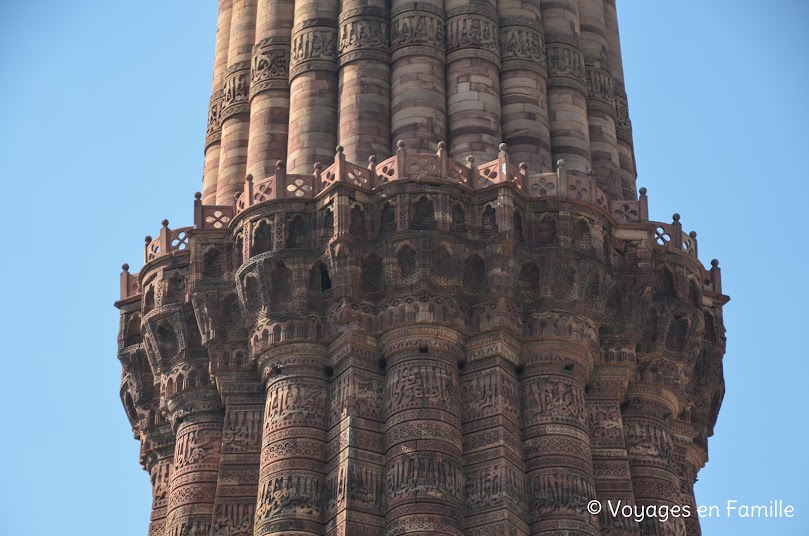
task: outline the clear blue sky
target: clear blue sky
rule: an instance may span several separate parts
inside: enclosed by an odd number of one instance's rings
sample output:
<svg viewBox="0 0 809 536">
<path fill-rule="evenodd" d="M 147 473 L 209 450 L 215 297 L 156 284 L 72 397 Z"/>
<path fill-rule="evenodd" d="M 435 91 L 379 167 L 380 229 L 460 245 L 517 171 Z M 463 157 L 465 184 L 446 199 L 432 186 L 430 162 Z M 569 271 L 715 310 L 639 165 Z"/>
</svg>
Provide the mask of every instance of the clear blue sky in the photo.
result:
<svg viewBox="0 0 809 536">
<path fill-rule="evenodd" d="M 191 223 L 193 192 L 200 188 L 203 144 L 216 22 L 215 0 L 40 2 L 0 2 L 0 103 L 0 194 L 6 238 L 0 263 L 2 367 L 0 439 L 0 534 L 14 536 L 56 532 L 67 535 L 144 536 L 147 530 L 150 491 L 147 476 L 137 464 L 138 452 L 118 397 L 120 370 L 116 355 L 118 272 L 123 261 L 140 268 L 144 234 L 156 234 L 164 217 L 177 226 Z M 809 198 L 807 164 L 809 3 L 798 0 L 682 0 L 678 2 L 618 0 L 625 68 L 641 186 L 649 188 L 651 218 L 666 221 L 678 211 L 687 230 L 698 230 L 700 256 L 706 264 L 715 256 L 722 263 L 725 291 L 733 297 L 724 314 L 729 337 L 724 369 L 728 390 L 710 448 L 710 461 L 699 477 L 697 497 L 699 504 L 760 503 L 780 499 L 795 506 L 798 517 L 783 520 L 703 519 L 703 535 L 809 535 L 809 476 L 806 383 L 809 377 L 806 323 L 809 267 L 805 213 Z"/>
</svg>

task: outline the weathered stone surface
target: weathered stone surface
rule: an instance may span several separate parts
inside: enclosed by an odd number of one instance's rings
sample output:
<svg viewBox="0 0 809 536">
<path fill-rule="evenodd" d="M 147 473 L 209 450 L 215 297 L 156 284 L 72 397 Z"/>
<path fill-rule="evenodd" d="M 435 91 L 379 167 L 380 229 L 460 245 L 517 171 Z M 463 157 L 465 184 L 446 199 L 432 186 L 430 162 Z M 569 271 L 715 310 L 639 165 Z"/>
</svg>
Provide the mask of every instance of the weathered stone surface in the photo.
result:
<svg viewBox="0 0 809 536">
<path fill-rule="evenodd" d="M 473 2 L 221 0 L 202 193 L 195 198 L 193 227 L 173 229 L 166 220 L 156 238 L 147 237 L 140 273 L 121 273 L 119 356 L 123 369 L 120 395 L 154 488 L 149 536 L 311 534 L 581 535 L 700 534 L 698 519 L 638 522 L 588 513 L 590 500 L 694 508 L 693 487 L 723 398 L 724 306 L 718 262 L 706 269 L 697 258 L 696 233 L 684 234 L 677 214 L 671 223 L 649 221 L 646 190 L 638 197 L 613 1 Z"/>
</svg>

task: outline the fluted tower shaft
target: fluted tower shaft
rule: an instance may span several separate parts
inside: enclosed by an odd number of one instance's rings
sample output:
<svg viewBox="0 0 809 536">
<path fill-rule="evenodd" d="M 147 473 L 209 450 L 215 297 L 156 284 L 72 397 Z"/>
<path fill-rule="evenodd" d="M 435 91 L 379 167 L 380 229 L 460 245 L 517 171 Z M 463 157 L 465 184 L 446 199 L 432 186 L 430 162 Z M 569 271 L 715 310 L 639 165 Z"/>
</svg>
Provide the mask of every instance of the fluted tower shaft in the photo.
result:
<svg viewBox="0 0 809 536">
<path fill-rule="evenodd" d="M 525 161 L 530 171 L 545 172 L 556 168 L 558 159 L 564 160 L 571 175 L 593 176 L 610 200 L 636 199 L 634 154 L 623 76 L 614 0 L 512 1 L 513 0 L 383 1 L 221 0 L 202 192 L 204 204 L 229 205 L 249 174 L 257 181 L 270 176 L 280 160 L 292 174 L 311 173 L 316 163 L 327 164 L 336 145 L 342 145 L 349 161 L 359 162 L 390 157 L 400 139 L 413 149 L 433 150 L 439 142 L 446 141 L 450 156 L 462 161 L 471 155 L 478 163 L 495 158 L 500 142 L 507 142 L 517 163 Z"/>
<path fill-rule="evenodd" d="M 670 222 L 650 221 L 647 191 L 637 190 L 614 0 L 221 0 L 202 191 L 195 196 L 193 227 L 171 228 L 166 220 L 156 238 L 146 237 L 142 270 L 121 273 L 119 357 L 123 367 L 121 398 L 153 484 L 150 536 L 299 535 L 593 536 L 700 535 L 699 519 L 638 520 L 609 515 L 608 501 L 649 508 L 695 507 L 693 483 L 708 457 L 708 444 L 724 394 L 724 304 L 718 260 L 706 267 L 698 259 L 696 233 L 684 233 L 678 214 Z"/>
</svg>

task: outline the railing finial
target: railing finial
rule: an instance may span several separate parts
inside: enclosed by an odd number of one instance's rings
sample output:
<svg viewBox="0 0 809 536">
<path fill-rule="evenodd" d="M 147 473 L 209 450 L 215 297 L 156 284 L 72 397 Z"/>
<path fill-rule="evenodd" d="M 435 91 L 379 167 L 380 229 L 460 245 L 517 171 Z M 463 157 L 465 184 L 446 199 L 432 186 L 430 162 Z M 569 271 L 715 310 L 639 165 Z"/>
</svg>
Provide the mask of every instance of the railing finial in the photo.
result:
<svg viewBox="0 0 809 536">
<path fill-rule="evenodd" d="M 404 178 L 408 176 L 407 157 L 405 146 L 405 141 L 401 139 L 397 141 L 396 160 L 396 166 L 398 178 Z"/>
<path fill-rule="evenodd" d="M 639 217 L 640 221 L 648 221 L 648 203 L 647 190 L 645 187 L 641 187 L 639 191 L 640 195 L 639 200 Z"/>
<path fill-rule="evenodd" d="M 711 261 L 710 280 L 713 288 L 712 290 L 718 294 L 722 294 L 721 270 L 719 267 L 719 262 L 716 258 Z"/>
<path fill-rule="evenodd" d="M 564 159 L 558 159 L 557 162 L 557 166 L 558 188 L 559 195 L 566 196 L 568 195 L 567 177 L 567 173 L 566 166 Z"/>
<path fill-rule="evenodd" d="M 276 163 L 275 177 L 276 187 L 276 197 L 279 198 L 285 195 L 287 185 L 286 182 L 286 173 L 285 162 L 282 160 L 277 160 Z"/>
</svg>

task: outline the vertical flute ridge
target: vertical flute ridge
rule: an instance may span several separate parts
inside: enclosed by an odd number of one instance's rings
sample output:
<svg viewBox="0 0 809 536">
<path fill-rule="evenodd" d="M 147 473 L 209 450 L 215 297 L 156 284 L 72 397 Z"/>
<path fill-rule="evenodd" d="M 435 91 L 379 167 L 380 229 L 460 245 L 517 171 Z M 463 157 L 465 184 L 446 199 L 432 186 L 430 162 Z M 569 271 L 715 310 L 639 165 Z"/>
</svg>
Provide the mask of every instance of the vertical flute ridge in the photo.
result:
<svg viewBox="0 0 809 536">
<path fill-rule="evenodd" d="M 619 167 L 618 143 L 616 131 L 614 90 L 605 29 L 604 11 L 602 0 L 579 0 L 582 50 L 584 54 L 587 86 L 587 106 L 592 166 L 598 186 L 612 199 L 622 199 L 623 193 Z"/>
<path fill-rule="evenodd" d="M 346 159 L 357 162 L 367 162 L 372 154 L 383 160 L 391 155 L 391 77 L 389 48 L 390 16 L 386 0 L 344 0 L 342 4 L 338 39 L 339 69 L 339 142 L 345 149 Z"/>
<path fill-rule="evenodd" d="M 222 112 L 222 128 L 219 173 L 217 183 L 216 205 L 227 205 L 233 202 L 234 194 L 242 188 L 246 172 L 249 132 L 250 104 L 249 100 L 251 59 L 255 35 L 256 0 L 234 0 L 231 21 L 230 39 L 227 70 L 225 76 Z"/>
<path fill-rule="evenodd" d="M 391 85 L 394 89 L 391 100 L 391 151 L 400 139 L 415 150 L 433 151 L 439 142 L 447 140 L 447 117 L 445 35 L 444 1 L 440 0 L 428 0 L 420 3 L 409 0 L 392 0 L 391 17 Z"/>
<path fill-rule="evenodd" d="M 580 26 L 578 6 L 576 0 L 542 0 L 541 4 L 548 62 L 548 101 L 553 161 L 563 160 L 571 174 L 579 176 L 586 176 L 591 166 L 585 63 L 581 49 Z"/>
<path fill-rule="evenodd" d="M 251 70 L 249 138 L 247 156 L 247 174 L 258 180 L 268 177 L 276 168 L 276 163 L 286 158 L 288 139 L 290 100 L 289 85 L 289 70 L 294 7 L 294 0 L 259 0 L 257 8 L 255 45 L 253 49 Z"/>
<path fill-rule="evenodd" d="M 385 502 L 385 454 L 383 405 L 384 371 L 379 367 L 377 339 L 369 333 L 357 331 L 338 338 L 329 348 L 333 373 L 330 384 L 327 496 L 325 502 L 325 522 L 328 536 L 347 534 L 363 534 L 369 536 L 382 536 L 385 528 L 384 514 L 381 510 Z"/>
<path fill-rule="evenodd" d="M 224 92 L 225 73 L 227 68 L 232 10 L 232 0 L 220 0 L 219 14 L 217 24 L 217 34 L 215 47 L 214 68 L 212 84 L 212 93 L 209 105 L 208 122 L 206 136 L 202 194 L 204 204 L 216 204 L 216 191 L 218 178 L 221 147 L 221 122 L 222 104 Z"/>
<path fill-rule="evenodd" d="M 625 86 L 620 40 L 615 0 L 603 0 L 605 31 L 608 47 L 609 62 L 613 79 L 616 120 L 616 133 L 618 144 L 621 184 L 624 199 L 633 200 L 637 198 L 636 179 L 637 175 L 631 122 L 629 116 L 627 96 Z"/>
<path fill-rule="evenodd" d="M 297 0 L 295 4 L 290 71 L 290 98 L 289 141 L 287 155 L 287 168 L 290 173 L 311 173 L 315 163 L 331 161 L 337 144 L 338 96 L 337 30 L 339 5 L 338 0 L 315 1 Z"/>
<path fill-rule="evenodd" d="M 673 507 L 681 506 L 680 483 L 675 456 L 675 449 L 671 432 L 672 414 L 677 412 L 677 398 L 658 385 L 642 382 L 630 387 L 626 404 L 622 411 L 633 488 L 637 505 L 645 509 L 666 507 L 670 512 Z M 685 521 L 683 517 L 670 518 L 671 524 L 666 524 L 665 532 L 661 531 L 660 522 L 657 518 L 645 518 L 639 522 L 641 534 L 672 534 L 685 533 Z"/>
<path fill-rule="evenodd" d="M 587 394 L 588 426 L 591 443 L 596 494 L 603 507 L 599 517 L 602 533 L 618 536 L 640 536 L 638 522 L 632 517 L 614 516 L 610 513 L 609 504 L 635 505 L 635 501 L 621 411 L 621 407 L 628 387 L 627 372 L 635 360 L 634 349 L 620 343 L 620 339 L 612 340 L 606 343 L 602 337 L 602 354 L 608 357 L 595 366 Z M 625 340 L 631 340 L 632 336 L 625 336 Z"/>
<path fill-rule="evenodd" d="M 498 16 L 494 1 L 446 0 L 446 70 L 449 153 L 454 158 L 474 157 L 480 161 L 488 161 L 496 156 L 498 147 L 502 140 L 501 125 L 500 78 L 500 54 Z"/>
<path fill-rule="evenodd" d="M 553 170 L 551 154 L 550 131 L 548 112 L 547 73 L 547 59 L 539 0 L 525 2 L 518 0 L 500 0 L 497 4 L 500 27 L 500 45 L 501 67 L 500 71 L 502 134 L 503 142 L 508 144 L 510 155 L 515 162 L 525 162 L 531 170 L 544 172 Z"/>
<path fill-rule="evenodd" d="M 527 535 L 528 531 L 529 498 L 520 425 L 522 413 L 519 402 L 519 382 L 513 357 L 503 350 L 494 355 L 481 356 L 475 351 L 488 346 L 494 340 L 506 347 L 520 348 L 518 337 L 495 332 L 482 335 L 467 342 L 466 362 L 461 374 L 463 451 L 465 483 L 464 526 L 466 531 L 488 531 L 493 518 L 500 520 L 498 529 L 508 534 Z"/>
</svg>

